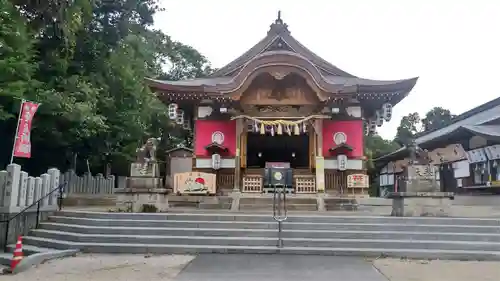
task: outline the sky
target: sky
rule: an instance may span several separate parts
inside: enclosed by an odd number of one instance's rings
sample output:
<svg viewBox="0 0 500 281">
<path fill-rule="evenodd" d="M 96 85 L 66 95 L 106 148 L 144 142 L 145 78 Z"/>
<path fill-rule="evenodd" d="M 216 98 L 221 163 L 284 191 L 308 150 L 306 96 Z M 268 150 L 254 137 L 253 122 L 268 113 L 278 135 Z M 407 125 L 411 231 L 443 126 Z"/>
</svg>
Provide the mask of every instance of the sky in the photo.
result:
<svg viewBox="0 0 500 281">
<path fill-rule="evenodd" d="M 155 28 L 161 29 L 173 39 L 192 46 L 208 58 L 213 67 L 220 68 L 242 54 L 265 37 L 271 23 L 276 19 L 278 10 L 281 10 L 282 19 L 287 23 L 292 36 L 321 57 L 347 72 L 363 78 L 386 80 L 410 78 L 418 76 L 419 80 L 410 94 L 394 108 L 392 120 L 377 130 L 383 138 L 393 139 L 401 117 L 413 112 L 423 115 L 433 107 L 440 106 L 450 110 L 454 114 L 459 114 L 500 96 L 500 90 L 496 86 L 500 64 L 500 0 L 406 0 L 402 1 L 390 0 L 310 0 L 306 1 L 278 0 L 227 1 L 221 0 L 160 0 L 165 11 L 155 16 Z"/>
</svg>

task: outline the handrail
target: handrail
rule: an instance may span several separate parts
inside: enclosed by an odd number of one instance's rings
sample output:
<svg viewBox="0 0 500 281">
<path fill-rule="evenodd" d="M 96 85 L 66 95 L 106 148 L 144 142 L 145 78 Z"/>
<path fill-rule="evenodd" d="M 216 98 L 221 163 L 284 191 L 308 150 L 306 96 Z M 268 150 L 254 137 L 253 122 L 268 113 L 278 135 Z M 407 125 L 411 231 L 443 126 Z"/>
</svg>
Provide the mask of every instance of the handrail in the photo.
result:
<svg viewBox="0 0 500 281">
<path fill-rule="evenodd" d="M 282 235 L 283 227 L 283 223 L 288 217 L 287 213 L 286 194 L 286 189 L 284 185 L 279 185 L 281 188 L 278 189 L 278 185 L 274 185 L 273 202 L 273 216 L 274 220 L 278 222 L 278 235 L 277 248 L 283 248 L 283 240 Z"/>
<path fill-rule="evenodd" d="M 57 202 L 59 212 L 62 208 L 63 198 L 63 192 L 64 188 L 67 184 L 67 182 L 62 182 L 59 186 L 55 188 L 45 195 L 37 200 L 27 207 L 26 207 L 15 215 L 11 217 L 4 220 L 0 221 L 0 223 L 6 223 L 4 242 L 4 250 L 7 251 L 8 238 L 10 222 L 22 214 L 26 213 L 27 211 L 36 205 L 37 205 L 37 209 L 36 224 L 35 228 L 38 228 L 39 224 L 40 210 L 40 203 L 45 199 L 53 194 L 54 192 L 59 191 Z"/>
</svg>

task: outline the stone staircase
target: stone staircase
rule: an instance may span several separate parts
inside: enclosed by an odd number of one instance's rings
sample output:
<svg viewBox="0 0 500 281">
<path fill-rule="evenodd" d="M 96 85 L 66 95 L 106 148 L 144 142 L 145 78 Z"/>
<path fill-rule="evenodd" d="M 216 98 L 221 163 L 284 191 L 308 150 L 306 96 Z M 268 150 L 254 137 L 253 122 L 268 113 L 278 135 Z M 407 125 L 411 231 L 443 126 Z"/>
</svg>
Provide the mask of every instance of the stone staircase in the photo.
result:
<svg viewBox="0 0 500 281">
<path fill-rule="evenodd" d="M 265 197 L 243 197 L 239 199 L 239 210 L 244 211 L 268 211 L 272 212 L 273 208 L 273 199 L 272 195 L 269 195 Z M 287 209 L 290 211 L 318 211 L 317 199 L 313 197 L 300 197 L 288 196 L 286 200 Z"/>
<path fill-rule="evenodd" d="M 312 215 L 290 215 L 283 227 L 284 248 L 277 248 L 277 224 L 270 214 L 222 213 L 121 213 L 76 212 L 58 212 L 24 238 L 25 249 L 80 249 L 85 252 L 100 253 L 159 253 L 258 253 L 283 254 L 350 255 L 371 257 L 386 256 L 418 258 L 461 259 L 493 260 L 500 259 L 500 220 L 494 219 L 430 218 L 410 218 Z"/>
</svg>

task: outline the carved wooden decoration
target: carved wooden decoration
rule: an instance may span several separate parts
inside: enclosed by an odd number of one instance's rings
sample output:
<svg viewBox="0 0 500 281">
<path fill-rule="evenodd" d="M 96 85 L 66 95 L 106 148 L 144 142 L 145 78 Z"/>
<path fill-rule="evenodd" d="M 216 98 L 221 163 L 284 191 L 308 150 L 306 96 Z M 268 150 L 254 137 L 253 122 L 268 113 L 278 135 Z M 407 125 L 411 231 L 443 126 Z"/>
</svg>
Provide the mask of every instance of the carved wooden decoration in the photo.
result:
<svg viewBox="0 0 500 281">
<path fill-rule="evenodd" d="M 242 105 L 243 112 L 248 115 L 254 116 L 265 117 L 286 117 L 307 116 L 315 113 L 316 105 L 281 105 L 283 106 L 277 105 L 246 105 Z"/>
<path fill-rule="evenodd" d="M 437 148 L 427 154 L 431 161 L 431 164 L 436 165 L 443 163 L 448 163 L 467 159 L 467 153 L 460 144 L 451 144 L 443 148 Z"/>
</svg>

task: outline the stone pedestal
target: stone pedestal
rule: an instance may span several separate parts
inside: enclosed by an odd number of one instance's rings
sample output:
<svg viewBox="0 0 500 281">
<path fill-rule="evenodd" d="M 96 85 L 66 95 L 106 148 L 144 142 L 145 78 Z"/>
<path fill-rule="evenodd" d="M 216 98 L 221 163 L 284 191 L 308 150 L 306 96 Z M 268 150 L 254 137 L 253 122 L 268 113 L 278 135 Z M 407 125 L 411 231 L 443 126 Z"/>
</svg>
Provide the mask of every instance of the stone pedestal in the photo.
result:
<svg viewBox="0 0 500 281">
<path fill-rule="evenodd" d="M 168 210 L 167 190 L 159 188 L 150 189 L 136 188 L 127 188 L 123 189 L 118 189 L 114 191 L 117 197 L 117 207 L 123 210 L 131 212 L 143 212 L 143 205 L 152 205 L 156 207 L 158 212 L 163 212 Z"/>
<path fill-rule="evenodd" d="M 403 176 L 403 181 L 399 184 L 400 190 L 397 192 L 392 192 L 388 194 L 388 198 L 392 198 L 393 202 L 391 216 L 449 216 L 451 207 L 451 201 L 455 194 L 451 192 L 440 192 L 439 184 L 436 179 L 436 168 L 432 165 L 420 165 L 416 164 L 406 167 Z"/>
<path fill-rule="evenodd" d="M 450 215 L 451 207 L 451 201 L 454 195 L 450 192 L 393 192 L 387 196 L 393 200 L 391 216 L 406 217 L 432 216 L 437 217 L 444 217 Z"/>
<path fill-rule="evenodd" d="M 131 171 L 130 176 L 127 183 L 127 188 L 138 189 L 155 189 L 160 188 L 161 184 L 161 179 L 159 176 L 159 168 L 157 163 L 153 163 L 149 164 L 147 169 L 143 169 L 143 164 L 139 163 L 131 163 Z"/>
</svg>

